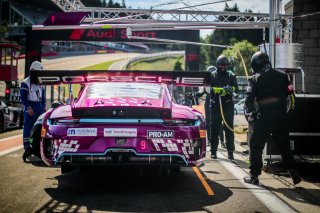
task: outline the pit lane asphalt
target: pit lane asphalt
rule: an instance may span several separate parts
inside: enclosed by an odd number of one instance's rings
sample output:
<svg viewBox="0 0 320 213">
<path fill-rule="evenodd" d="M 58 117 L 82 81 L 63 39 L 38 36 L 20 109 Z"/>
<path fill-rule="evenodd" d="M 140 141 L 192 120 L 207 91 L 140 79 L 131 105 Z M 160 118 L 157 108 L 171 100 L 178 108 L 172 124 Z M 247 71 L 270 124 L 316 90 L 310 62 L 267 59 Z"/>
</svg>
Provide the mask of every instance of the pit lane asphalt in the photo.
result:
<svg viewBox="0 0 320 213">
<path fill-rule="evenodd" d="M 209 196 L 201 182 L 191 168 L 184 168 L 179 176 L 173 175 L 160 176 L 157 172 L 152 170 L 140 176 L 138 171 L 131 168 L 121 171 L 117 169 L 99 170 L 83 174 L 78 171 L 64 175 L 60 175 L 60 167 L 48 168 L 40 161 L 24 164 L 21 159 L 22 149 L 0 157 L 0 212 L 120 212 L 227 212 L 270 212 L 270 210 L 255 197 L 249 189 L 245 188 L 241 182 L 222 165 L 231 161 L 223 159 L 217 160 L 206 159 L 199 167 L 202 175 L 214 192 L 214 196 Z M 293 209 L 315 212 L 319 211 L 319 207 L 305 205 L 306 201 L 291 190 L 278 183 L 274 184 L 274 179 L 269 176 L 262 175 L 262 182 L 268 185 L 270 190 L 283 200 L 295 200 Z M 21 134 L 21 130 L 14 130 L 0 134 L 0 139 Z M 247 167 L 247 165 L 235 164 L 235 167 Z M 297 209 L 295 205 L 299 205 Z"/>
<path fill-rule="evenodd" d="M 243 156 L 241 152 L 244 148 L 240 146 L 240 142 L 236 142 L 235 162 L 226 159 L 226 150 L 219 148 L 219 160 L 212 160 L 207 157 L 198 167 L 204 179 L 213 191 L 215 195 L 209 196 L 203 185 L 191 168 L 183 168 L 180 175 L 166 175 L 162 176 L 155 170 L 146 171 L 143 175 L 139 175 L 139 170 L 132 167 L 123 168 L 122 172 L 118 169 L 98 170 L 92 172 L 82 173 L 76 171 L 61 176 L 59 167 L 47 167 L 40 161 L 34 161 L 27 163 L 22 162 L 22 149 L 0 156 L 0 212 L 121 212 L 254 212 L 272 212 L 252 194 L 262 194 L 266 192 L 265 188 L 245 187 L 239 174 L 247 172 L 247 156 Z M 300 192 L 315 193 L 315 200 L 320 188 L 314 187 L 313 183 L 304 181 L 297 189 L 285 184 L 291 182 L 289 177 L 284 184 L 270 175 L 263 173 L 260 179 L 261 183 L 269 189 L 271 194 L 275 194 L 279 197 L 270 205 L 278 205 L 282 200 L 286 202 L 290 211 L 311 212 L 319 212 L 319 206 L 308 201 Z M 1 137 L 6 133 L 6 137 L 18 134 L 22 130 L 14 130 L 0 134 Z M 5 139 L 1 139 L 0 143 L 6 143 Z M 227 170 L 225 164 L 229 165 Z"/>
<path fill-rule="evenodd" d="M 209 196 L 201 183 L 191 168 L 183 168 L 180 175 L 161 175 L 155 170 L 147 170 L 141 175 L 135 167 L 125 167 L 104 169 L 100 168 L 83 174 L 79 170 L 61 176 L 59 167 L 47 167 L 40 161 L 23 163 L 21 158 L 23 151 L 19 150 L 0 157 L 0 199 L 1 207 L 0 212 L 84 212 L 104 211 L 109 212 L 230 212 L 270 212 L 263 204 L 216 160 L 207 159 L 201 167 L 204 177 L 214 192 L 215 196 Z"/>
</svg>

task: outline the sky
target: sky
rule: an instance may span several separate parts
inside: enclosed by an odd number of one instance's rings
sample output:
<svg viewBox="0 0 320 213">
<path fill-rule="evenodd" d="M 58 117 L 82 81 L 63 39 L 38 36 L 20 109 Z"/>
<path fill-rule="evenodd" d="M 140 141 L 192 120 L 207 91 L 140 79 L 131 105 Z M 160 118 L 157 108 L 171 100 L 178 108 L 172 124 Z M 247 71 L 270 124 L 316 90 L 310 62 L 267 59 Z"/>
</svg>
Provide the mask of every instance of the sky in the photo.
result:
<svg viewBox="0 0 320 213">
<path fill-rule="evenodd" d="M 221 0 L 125 0 L 126 6 L 135 9 L 150 9 L 151 6 L 155 9 L 174 9 L 183 7 L 187 6 L 184 4 L 190 5 L 197 5 L 206 3 L 219 2 L 221 3 L 210 4 L 203 6 L 196 7 L 197 9 L 205 11 L 223 11 L 226 3 Z M 247 9 L 251 9 L 255 13 L 269 13 L 269 4 L 270 0 L 233 0 L 227 2 L 230 7 L 237 3 L 241 13 Z M 205 37 L 207 35 L 211 33 L 211 30 L 201 30 L 201 37 Z M 282 8 L 288 2 L 291 0 L 282 0 Z M 123 0 L 113 0 L 113 2 L 117 2 L 121 3 Z M 169 4 L 173 2 L 175 4 Z M 166 3 L 168 5 L 162 5 Z M 284 9 L 282 9 L 282 10 L 284 14 Z M 182 2 L 186 4 L 180 3 Z"/>
</svg>

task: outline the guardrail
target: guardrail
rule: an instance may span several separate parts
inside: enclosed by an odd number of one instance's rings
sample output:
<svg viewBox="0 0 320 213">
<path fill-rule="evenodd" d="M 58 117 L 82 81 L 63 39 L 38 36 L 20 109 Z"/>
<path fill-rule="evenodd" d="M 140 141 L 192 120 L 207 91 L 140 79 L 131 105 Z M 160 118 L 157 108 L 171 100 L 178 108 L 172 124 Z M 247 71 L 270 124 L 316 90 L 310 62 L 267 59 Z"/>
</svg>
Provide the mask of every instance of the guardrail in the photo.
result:
<svg viewBox="0 0 320 213">
<path fill-rule="evenodd" d="M 146 59 L 160 58 L 170 56 L 182 55 L 183 56 L 185 55 L 185 51 L 166 51 L 168 52 L 163 52 L 148 54 L 142 54 L 138 56 L 134 57 L 130 59 L 123 65 L 121 69 L 129 69 L 127 68 L 131 65 L 129 64 Z"/>
</svg>

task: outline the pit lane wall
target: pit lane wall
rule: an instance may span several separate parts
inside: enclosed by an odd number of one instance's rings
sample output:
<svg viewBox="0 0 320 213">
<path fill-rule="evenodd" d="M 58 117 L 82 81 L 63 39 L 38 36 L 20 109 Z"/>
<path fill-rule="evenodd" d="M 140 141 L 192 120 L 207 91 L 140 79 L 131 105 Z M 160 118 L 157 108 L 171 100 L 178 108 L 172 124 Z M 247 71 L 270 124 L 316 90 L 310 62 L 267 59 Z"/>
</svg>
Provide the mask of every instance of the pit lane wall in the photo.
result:
<svg viewBox="0 0 320 213">
<path fill-rule="evenodd" d="M 292 43 L 298 43 L 303 44 L 304 48 L 304 65 L 305 77 L 306 93 L 320 94 L 320 18 L 319 14 L 315 14 L 320 11 L 320 5 L 319 0 L 293 0 L 293 6 L 289 3 L 285 5 L 286 14 L 291 9 L 293 12 L 293 16 L 298 18 L 293 18 L 293 24 Z M 298 17 L 305 14 L 310 14 L 306 17 Z"/>
</svg>

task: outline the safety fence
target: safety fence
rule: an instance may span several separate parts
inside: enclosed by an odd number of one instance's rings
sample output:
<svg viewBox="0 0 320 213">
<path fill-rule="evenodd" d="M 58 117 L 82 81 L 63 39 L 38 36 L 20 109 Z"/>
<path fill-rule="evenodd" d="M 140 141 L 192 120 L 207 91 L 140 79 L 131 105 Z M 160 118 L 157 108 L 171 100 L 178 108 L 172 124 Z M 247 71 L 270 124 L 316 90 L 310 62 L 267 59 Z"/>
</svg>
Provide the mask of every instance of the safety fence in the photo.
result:
<svg viewBox="0 0 320 213">
<path fill-rule="evenodd" d="M 183 56 L 185 55 L 185 51 L 167 51 L 165 52 L 161 52 L 149 54 L 142 54 L 138 56 L 134 57 L 130 59 L 123 65 L 122 69 L 129 69 L 127 68 L 131 65 L 129 64 L 135 63 L 139 61 L 149 60 L 152 59 L 168 57 L 173 56 Z"/>
</svg>

